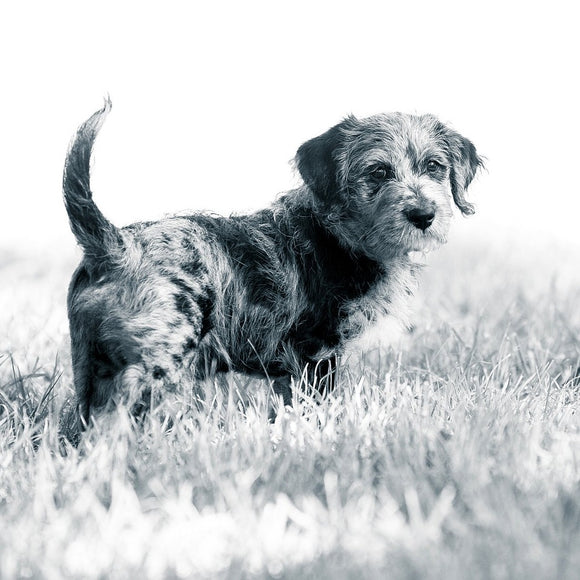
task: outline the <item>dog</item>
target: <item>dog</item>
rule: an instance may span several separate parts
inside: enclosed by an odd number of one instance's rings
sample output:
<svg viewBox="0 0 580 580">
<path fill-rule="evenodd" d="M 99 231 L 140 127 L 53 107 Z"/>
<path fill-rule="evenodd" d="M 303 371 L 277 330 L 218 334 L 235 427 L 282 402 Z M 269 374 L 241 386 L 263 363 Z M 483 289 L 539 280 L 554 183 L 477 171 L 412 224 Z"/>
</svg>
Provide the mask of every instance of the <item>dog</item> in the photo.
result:
<svg viewBox="0 0 580 580">
<path fill-rule="evenodd" d="M 74 381 L 80 415 L 86 425 L 92 413 L 107 407 L 126 393 L 177 388 L 220 372 L 235 371 L 269 378 L 286 406 L 292 403 L 292 381 L 307 374 L 313 382 L 332 375 L 340 353 L 368 327 L 387 315 L 407 324 L 404 304 L 416 288 L 418 268 L 410 255 L 435 248 L 446 242 L 454 203 L 466 216 L 475 210 L 465 197 L 466 190 L 483 162 L 472 142 L 430 115 L 381 114 L 362 119 L 350 116 L 321 135 L 300 145 L 294 161 L 304 184 L 281 195 L 269 208 L 246 215 L 226 217 L 197 213 L 117 228 L 99 210 L 91 194 L 89 168 L 93 143 L 111 105 L 110 100 L 80 127 L 68 150 L 63 177 L 64 200 L 73 233 L 85 254 L 72 278 L 67 296 Z"/>
</svg>

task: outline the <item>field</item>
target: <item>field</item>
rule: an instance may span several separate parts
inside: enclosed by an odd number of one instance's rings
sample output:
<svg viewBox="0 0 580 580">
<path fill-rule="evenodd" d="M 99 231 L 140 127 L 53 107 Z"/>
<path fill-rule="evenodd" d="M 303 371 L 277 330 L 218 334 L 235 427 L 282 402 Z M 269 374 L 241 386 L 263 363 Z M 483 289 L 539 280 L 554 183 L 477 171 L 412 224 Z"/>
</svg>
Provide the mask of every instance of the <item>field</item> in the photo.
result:
<svg viewBox="0 0 580 580">
<path fill-rule="evenodd" d="M 573 579 L 580 569 L 580 273 L 577 254 L 557 248 L 542 251 L 455 243 L 430 257 L 415 304 L 414 331 L 392 346 L 376 346 L 347 360 L 335 392 L 322 401 L 296 395 L 293 411 L 281 412 L 273 425 L 268 422 L 268 384 L 241 376 L 227 377 L 227 385 L 203 384 L 204 398 L 185 391 L 168 398 L 136 428 L 124 409 L 100 419 L 75 448 L 69 442 L 73 398 L 64 292 L 75 262 L 73 257 L 19 258 L 0 255 L 0 578 L 320 578 Z"/>
</svg>

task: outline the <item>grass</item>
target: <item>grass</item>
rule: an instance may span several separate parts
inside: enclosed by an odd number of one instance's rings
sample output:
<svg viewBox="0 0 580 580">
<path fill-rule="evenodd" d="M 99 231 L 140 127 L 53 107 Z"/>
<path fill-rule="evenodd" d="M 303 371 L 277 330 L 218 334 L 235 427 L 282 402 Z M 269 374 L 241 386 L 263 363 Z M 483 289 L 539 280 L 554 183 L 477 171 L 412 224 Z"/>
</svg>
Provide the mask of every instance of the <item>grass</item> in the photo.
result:
<svg viewBox="0 0 580 580">
<path fill-rule="evenodd" d="M 72 418 L 72 390 L 64 294 L 73 263 L 65 260 L 4 260 L 0 267 L 2 303 L 13 306 L 0 314 L 0 578 L 451 578 L 576 578 L 580 564 L 580 308 L 580 279 L 573 254 L 516 252 L 507 257 L 497 251 L 455 244 L 432 256 L 415 308 L 416 328 L 400 345 L 374 348 L 347 360 L 335 393 L 321 401 L 296 396 L 294 409 L 268 424 L 268 385 L 240 376 L 228 377 L 228 390 L 207 383 L 201 402 L 185 391 L 166 399 L 137 429 L 124 409 L 100 419 L 75 448 L 67 442 Z"/>
</svg>

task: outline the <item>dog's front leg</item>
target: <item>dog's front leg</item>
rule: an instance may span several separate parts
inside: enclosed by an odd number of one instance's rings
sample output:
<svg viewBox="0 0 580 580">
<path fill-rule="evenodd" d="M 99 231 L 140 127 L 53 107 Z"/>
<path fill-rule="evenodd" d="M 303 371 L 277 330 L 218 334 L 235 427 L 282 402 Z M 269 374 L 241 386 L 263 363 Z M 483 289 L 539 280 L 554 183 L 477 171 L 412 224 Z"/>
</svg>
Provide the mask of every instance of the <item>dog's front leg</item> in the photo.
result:
<svg viewBox="0 0 580 580">
<path fill-rule="evenodd" d="M 292 406 L 292 394 L 291 379 L 290 375 L 280 377 L 276 377 L 273 381 L 273 389 L 276 396 L 281 396 L 283 401 L 284 406 Z"/>
</svg>

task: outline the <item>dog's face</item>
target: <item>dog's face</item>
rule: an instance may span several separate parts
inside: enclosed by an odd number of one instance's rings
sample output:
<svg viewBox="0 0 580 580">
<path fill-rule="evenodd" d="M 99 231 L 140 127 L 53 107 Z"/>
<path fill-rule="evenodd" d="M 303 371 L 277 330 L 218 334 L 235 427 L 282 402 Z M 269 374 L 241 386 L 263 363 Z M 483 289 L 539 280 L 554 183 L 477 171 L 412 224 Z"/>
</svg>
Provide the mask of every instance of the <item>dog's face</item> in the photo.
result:
<svg viewBox="0 0 580 580">
<path fill-rule="evenodd" d="M 454 202 L 464 214 L 473 213 L 473 207 L 465 200 L 464 193 L 482 162 L 471 142 L 445 126 L 432 116 L 413 116 L 396 113 L 388 115 L 379 115 L 360 120 L 350 117 L 320 136 L 303 144 L 297 152 L 297 166 L 305 182 L 312 191 L 328 223 L 348 246 L 379 261 L 412 251 L 428 250 L 446 241 Z"/>
</svg>

